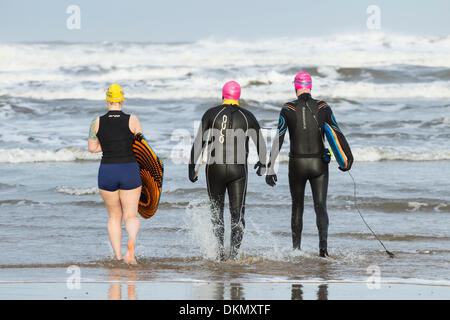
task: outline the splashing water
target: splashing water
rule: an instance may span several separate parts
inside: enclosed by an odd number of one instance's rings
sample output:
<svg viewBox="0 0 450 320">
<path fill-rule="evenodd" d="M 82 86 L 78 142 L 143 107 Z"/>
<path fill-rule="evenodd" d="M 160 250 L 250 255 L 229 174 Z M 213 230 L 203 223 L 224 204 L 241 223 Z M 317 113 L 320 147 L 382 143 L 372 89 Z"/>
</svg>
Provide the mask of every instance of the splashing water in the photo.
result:
<svg viewBox="0 0 450 320">
<path fill-rule="evenodd" d="M 189 204 L 186 209 L 186 214 L 184 217 L 184 227 L 187 231 L 190 238 L 193 243 L 193 245 L 199 249 L 201 255 L 207 259 L 215 259 L 218 246 L 218 244 L 213 232 L 213 226 L 211 220 L 210 206 L 209 201 L 195 199 L 189 202 Z"/>
</svg>

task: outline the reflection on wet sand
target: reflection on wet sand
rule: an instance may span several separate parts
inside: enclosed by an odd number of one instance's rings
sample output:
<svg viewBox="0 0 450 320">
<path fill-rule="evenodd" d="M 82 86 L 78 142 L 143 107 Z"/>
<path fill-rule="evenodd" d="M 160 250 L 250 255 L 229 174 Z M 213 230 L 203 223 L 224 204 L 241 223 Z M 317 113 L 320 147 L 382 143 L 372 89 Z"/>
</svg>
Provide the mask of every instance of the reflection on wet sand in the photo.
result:
<svg viewBox="0 0 450 320">
<path fill-rule="evenodd" d="M 291 291 L 291 300 L 303 300 L 303 285 L 301 284 L 292 284 Z M 322 284 L 318 286 L 317 293 L 317 300 L 328 300 L 328 284 Z"/>
<path fill-rule="evenodd" d="M 303 300 L 303 289 L 302 291 L 303 286 L 300 284 L 293 284 L 291 290 L 291 300 Z"/>
<path fill-rule="evenodd" d="M 233 300 L 245 300 L 244 294 L 244 290 L 241 283 L 231 283 L 230 286 L 230 299 Z"/>
<path fill-rule="evenodd" d="M 108 292 L 108 296 L 109 300 L 120 300 L 124 299 L 133 300 L 139 299 L 136 292 L 138 286 L 144 288 L 150 284 L 154 286 L 170 286 L 174 284 L 170 282 L 165 284 L 157 281 L 154 283 L 150 281 L 151 277 L 146 273 L 142 274 L 142 270 L 131 268 L 132 269 L 117 268 L 109 269 L 108 273 L 110 284 Z M 250 299 L 253 299 L 255 283 L 243 283 L 236 281 L 231 282 L 217 281 L 207 282 L 199 282 L 185 283 L 192 286 L 188 294 L 184 299 L 190 299 L 237 300 L 246 300 L 246 295 L 250 295 Z M 297 283 L 291 285 L 290 300 L 303 300 L 306 292 L 306 299 L 328 300 L 328 284 L 324 283 L 316 285 Z M 285 299 L 289 299 L 289 295 L 282 295 L 278 298 Z M 123 286 L 126 286 L 126 296 L 124 296 Z M 261 283 L 262 286 L 271 285 Z"/>
<path fill-rule="evenodd" d="M 218 282 L 214 284 L 215 288 L 213 297 L 209 297 L 215 300 L 245 300 L 244 289 L 241 283 L 232 283 L 226 284 L 222 282 Z"/>
<path fill-rule="evenodd" d="M 136 287 L 135 283 L 136 279 L 136 270 L 130 269 L 129 270 L 123 269 L 111 269 L 109 272 L 109 280 L 118 282 L 112 282 L 109 289 L 108 296 L 109 300 L 122 300 L 122 283 L 118 281 L 121 281 L 125 281 L 129 282 L 127 285 L 127 296 L 128 300 L 137 300 Z"/>
<path fill-rule="evenodd" d="M 245 300 L 244 288 L 241 283 L 237 283 L 233 282 L 233 283 L 216 282 L 214 283 L 209 283 L 207 287 L 214 287 L 210 295 L 205 297 L 208 299 L 219 300 Z M 210 291 L 206 288 L 200 289 L 205 292 Z"/>
<path fill-rule="evenodd" d="M 322 284 L 318 286 L 317 296 L 317 300 L 328 300 L 328 285 L 326 284 Z"/>
</svg>

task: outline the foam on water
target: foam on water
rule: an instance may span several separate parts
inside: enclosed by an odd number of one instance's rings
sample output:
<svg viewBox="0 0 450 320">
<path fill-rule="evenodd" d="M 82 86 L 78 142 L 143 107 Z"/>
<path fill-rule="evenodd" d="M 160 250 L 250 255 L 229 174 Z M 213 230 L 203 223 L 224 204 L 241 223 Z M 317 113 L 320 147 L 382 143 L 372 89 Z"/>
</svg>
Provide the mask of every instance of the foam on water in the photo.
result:
<svg viewBox="0 0 450 320">
<path fill-rule="evenodd" d="M 87 188 L 75 188 L 63 186 L 58 186 L 55 190 L 59 193 L 70 195 L 80 196 L 89 195 L 94 195 L 99 194 L 98 188 L 97 187 Z"/>
<path fill-rule="evenodd" d="M 99 154 L 93 154 L 86 150 L 75 148 L 70 147 L 56 150 L 28 149 L 20 149 L 16 148 L 12 149 L 0 149 L 0 163 L 14 163 L 37 162 L 63 162 L 81 160 L 87 160 L 92 161 L 99 160 L 102 156 Z"/>
<path fill-rule="evenodd" d="M 436 81 L 429 83 L 395 84 L 351 83 L 351 84 L 325 79 L 315 86 L 315 92 L 325 98 L 370 99 L 399 99 L 403 98 L 414 99 L 449 99 L 448 82 Z M 197 78 L 196 81 L 190 80 L 183 84 L 181 80 L 175 80 L 176 84 L 163 86 L 152 84 L 148 79 L 142 88 L 137 88 L 127 91 L 127 98 L 134 99 L 170 100 L 179 97 L 183 99 L 204 99 L 215 100 L 221 97 L 218 93 L 226 78 L 217 79 L 209 78 Z M 55 83 L 53 87 L 42 84 L 45 88 L 36 90 L 25 85 L 15 88 L 2 86 L 0 90 L 0 96 L 11 96 L 30 99 L 56 100 L 63 99 L 77 99 L 104 100 L 104 88 L 109 82 L 105 81 L 95 86 L 90 84 L 82 85 L 76 85 L 66 88 L 67 83 Z M 291 76 L 283 76 L 281 80 L 275 82 L 273 78 L 271 84 L 254 89 L 244 88 L 242 95 L 244 99 L 281 104 L 292 99 Z M 240 76 L 235 77 L 236 82 L 245 83 L 259 76 L 255 75 L 249 78 L 244 78 Z M 126 85 L 129 80 L 125 78 L 121 81 L 128 88 L 134 84 Z"/>
<path fill-rule="evenodd" d="M 311 71 L 315 80 L 314 91 L 325 97 L 368 98 L 431 98 L 435 99 L 450 98 L 448 91 L 448 77 L 444 76 L 450 67 L 450 37 L 407 36 L 403 35 L 366 33 L 360 34 L 330 36 L 317 38 L 284 38 L 246 42 L 209 40 L 180 44 L 124 43 L 105 43 L 53 44 L 45 43 L 23 44 L 0 44 L 0 70 L 4 76 L 0 80 L 0 95 L 40 99 L 81 99 L 104 100 L 104 92 L 111 79 L 116 79 L 125 86 L 127 98 L 154 99 L 172 99 L 177 96 L 186 99 L 216 99 L 223 83 L 232 78 L 243 85 L 243 98 L 261 101 L 284 101 L 292 91 L 291 82 L 296 69 L 306 68 Z M 362 71 L 363 79 L 341 73 L 344 68 L 355 70 L 372 68 L 370 72 Z M 388 75 L 400 71 L 406 74 L 409 82 L 390 83 L 394 77 Z M 421 68 L 415 73 L 407 70 Z M 427 77 L 420 76 L 424 71 Z"/>
<path fill-rule="evenodd" d="M 0 69 L 15 71 L 47 69 L 55 69 L 65 67 L 72 71 L 75 66 L 78 72 L 84 71 L 89 74 L 116 70 L 122 67 L 129 67 L 134 65 L 167 66 L 179 66 L 181 60 L 187 66 L 245 65 L 252 61 L 255 65 L 286 64 L 295 64 L 299 58 L 308 55 L 315 65 L 356 66 L 402 64 L 411 64 L 429 66 L 450 66 L 450 62 L 446 55 L 450 49 L 450 37 L 413 36 L 388 33 L 336 34 L 324 37 L 284 38 L 250 41 L 225 41 L 205 40 L 192 43 L 174 44 L 128 43 L 89 43 L 67 44 L 62 43 L 4 44 L 0 47 Z M 82 66 L 91 66 L 83 71 Z M 209 55 L 212 59 L 203 59 Z M 290 47 L 289 53 L 284 49 Z M 233 48 L 232 54 L 228 48 Z M 260 54 L 267 51 L 266 55 Z M 14 60 L 8 59 L 13 56 Z"/>
<path fill-rule="evenodd" d="M 395 148 L 387 147 L 366 147 L 362 148 L 352 148 L 352 152 L 355 161 L 362 162 L 396 161 L 433 161 L 450 160 L 450 150 L 431 151 L 427 150 L 426 151 L 408 150 L 404 147 L 403 150 L 396 150 Z M 278 161 L 281 163 L 288 163 L 289 159 L 287 152 L 284 152 L 280 154 Z M 334 156 L 331 161 L 336 162 Z"/>
<path fill-rule="evenodd" d="M 68 147 L 55 150 L 18 148 L 10 149 L 0 149 L 0 163 L 54 162 L 83 161 L 97 161 L 101 159 L 101 153 L 93 154 L 86 150 L 73 147 Z M 362 162 L 395 161 L 433 161 L 450 160 L 450 150 L 432 151 L 400 150 L 387 147 L 366 147 L 362 148 L 352 148 L 355 161 Z M 179 155 L 173 152 L 169 155 L 171 159 L 181 164 L 187 164 L 187 158 L 185 154 Z M 283 150 L 277 160 L 281 163 L 287 163 L 289 158 L 286 150 Z M 250 164 L 256 163 L 257 157 L 256 153 L 251 153 L 249 159 Z M 167 157 L 164 153 L 160 153 L 161 158 L 165 159 Z M 331 161 L 335 162 L 334 157 Z"/>
<path fill-rule="evenodd" d="M 413 201 L 409 202 L 408 201 L 408 206 L 412 208 L 410 211 L 413 212 L 417 211 L 421 209 L 421 207 L 425 206 L 429 206 L 428 205 L 427 203 L 424 203 Z"/>
<path fill-rule="evenodd" d="M 371 147 L 367 147 L 363 148 L 354 148 L 354 157 L 356 161 L 364 161 L 368 162 L 388 160 L 395 160 L 418 161 L 431 161 L 446 160 L 450 160 L 450 150 L 444 150 L 431 152 L 427 150 L 422 152 L 417 150 L 404 150 L 400 151 L 393 148 Z"/>
</svg>

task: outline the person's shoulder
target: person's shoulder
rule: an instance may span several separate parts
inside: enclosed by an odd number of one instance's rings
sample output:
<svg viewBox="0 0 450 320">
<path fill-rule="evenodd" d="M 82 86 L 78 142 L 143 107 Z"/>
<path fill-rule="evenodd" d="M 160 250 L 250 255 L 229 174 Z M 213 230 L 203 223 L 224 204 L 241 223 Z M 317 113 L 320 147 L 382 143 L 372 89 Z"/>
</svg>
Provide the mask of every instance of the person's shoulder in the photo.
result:
<svg viewBox="0 0 450 320">
<path fill-rule="evenodd" d="M 97 119 L 106 118 L 108 114 L 108 112 L 105 113 L 100 115 L 101 116 L 95 116 L 97 117 L 93 119 Z"/>
<path fill-rule="evenodd" d="M 220 104 L 215 106 L 207 110 L 207 112 L 210 111 L 219 111 L 225 107 L 225 105 Z"/>
<path fill-rule="evenodd" d="M 136 115 L 132 114 L 130 114 L 129 117 L 129 123 L 133 126 L 140 126 L 140 122 L 138 117 Z"/>
<path fill-rule="evenodd" d="M 249 110 L 243 107 L 239 106 L 238 109 L 239 110 L 246 115 L 251 117 L 255 118 L 254 114 Z"/>
<path fill-rule="evenodd" d="M 223 107 L 222 105 L 218 105 L 207 109 L 203 115 L 203 119 L 205 119 L 217 114 Z"/>
<path fill-rule="evenodd" d="M 329 105 L 326 101 L 322 100 L 314 99 L 318 106 L 318 109 L 321 110 L 325 110 L 327 108 L 331 110 Z"/>
<path fill-rule="evenodd" d="M 281 110 L 282 111 L 294 111 L 295 113 L 296 108 L 297 100 L 293 100 L 288 102 L 287 102 L 282 105 Z"/>
<path fill-rule="evenodd" d="M 136 116 L 130 113 L 127 113 L 123 111 L 121 111 L 124 116 L 131 118 L 138 118 Z"/>
<path fill-rule="evenodd" d="M 259 123 L 255 115 L 249 110 L 240 106 L 236 108 L 238 109 L 246 120 L 250 128 L 251 127 L 257 129 L 261 128 L 260 127 Z"/>
</svg>

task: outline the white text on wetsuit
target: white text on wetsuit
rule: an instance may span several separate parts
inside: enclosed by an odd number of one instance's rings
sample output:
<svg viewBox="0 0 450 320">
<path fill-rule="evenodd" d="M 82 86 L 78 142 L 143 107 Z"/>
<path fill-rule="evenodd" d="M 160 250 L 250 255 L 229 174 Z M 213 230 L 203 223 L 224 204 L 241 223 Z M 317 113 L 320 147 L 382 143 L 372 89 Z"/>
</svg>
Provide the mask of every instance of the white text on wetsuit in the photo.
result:
<svg viewBox="0 0 450 320">
<path fill-rule="evenodd" d="M 223 115 L 222 123 L 220 133 L 219 141 L 222 145 L 224 142 L 224 138 L 225 136 L 223 132 L 226 129 L 227 125 L 227 115 Z"/>
</svg>

